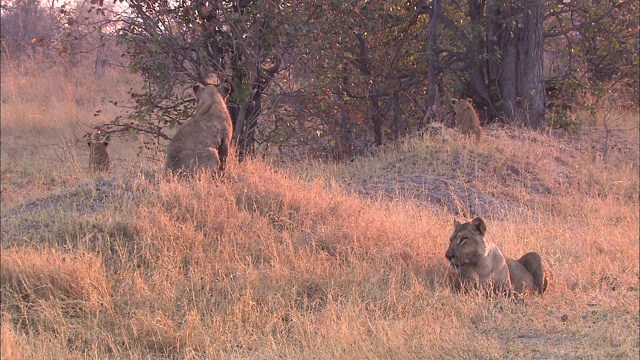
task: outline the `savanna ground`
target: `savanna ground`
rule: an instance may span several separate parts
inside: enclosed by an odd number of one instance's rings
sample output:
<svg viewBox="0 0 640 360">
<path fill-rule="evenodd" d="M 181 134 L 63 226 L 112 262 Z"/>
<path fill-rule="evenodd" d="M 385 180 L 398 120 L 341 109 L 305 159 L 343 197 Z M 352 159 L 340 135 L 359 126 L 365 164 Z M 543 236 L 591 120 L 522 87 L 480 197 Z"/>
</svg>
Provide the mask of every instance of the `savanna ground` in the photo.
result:
<svg viewBox="0 0 640 360">
<path fill-rule="evenodd" d="M 81 139 L 92 123 L 115 116 L 118 110 L 107 101 L 126 98 L 126 90 L 138 84 L 136 78 L 113 71 L 101 83 L 79 70 L 71 77 L 56 67 L 44 69 L 33 64 L 2 61 L 1 210 L 1 341 L 2 359 L 209 358 L 389 359 L 494 358 L 554 359 L 638 359 L 639 314 L 638 113 L 617 112 L 605 152 L 605 132 L 601 118 L 575 113 L 583 126 L 573 133 L 532 131 L 508 127 L 487 127 L 480 145 L 448 130 L 430 131 L 378 149 L 374 154 L 342 163 L 290 162 L 255 159 L 232 165 L 221 182 L 202 177 L 183 183 L 162 176 L 162 154 L 138 153 L 139 140 L 113 137 L 109 147 L 113 170 L 98 175 L 87 172 L 88 145 Z M 462 221 L 478 215 L 486 218 L 491 236 L 507 256 L 517 257 L 528 251 L 539 251 L 546 263 L 552 282 L 545 296 L 530 296 L 518 301 L 452 292 L 444 256 L 454 217 Z M 100 119 L 93 118 L 95 109 L 103 110 Z"/>
</svg>

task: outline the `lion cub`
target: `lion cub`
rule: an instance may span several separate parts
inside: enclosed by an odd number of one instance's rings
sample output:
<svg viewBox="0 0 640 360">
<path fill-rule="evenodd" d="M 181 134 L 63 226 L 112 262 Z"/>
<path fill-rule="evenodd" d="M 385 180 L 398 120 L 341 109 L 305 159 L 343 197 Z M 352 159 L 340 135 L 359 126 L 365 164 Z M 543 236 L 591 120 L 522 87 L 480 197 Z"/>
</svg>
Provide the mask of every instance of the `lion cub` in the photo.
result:
<svg viewBox="0 0 640 360">
<path fill-rule="evenodd" d="M 107 151 L 108 141 L 97 142 L 99 141 L 88 141 L 87 143 L 89 147 L 89 169 L 94 172 L 99 171 L 108 171 L 110 162 L 109 156 Z"/>
<path fill-rule="evenodd" d="M 462 224 L 454 219 L 454 231 L 450 238 L 450 245 L 445 255 L 455 276 L 455 286 L 456 290 L 475 288 L 491 289 L 495 292 L 511 295 L 515 292 L 516 296 L 529 291 L 541 294 L 546 290 L 548 283 L 539 254 L 532 252 L 526 254 L 516 261 L 505 257 L 501 251 L 486 235 L 486 224 L 481 218 L 476 218 L 469 222 Z"/>
<path fill-rule="evenodd" d="M 455 119 L 457 127 L 465 134 L 475 133 L 476 141 L 480 141 L 482 131 L 477 114 L 474 109 L 470 98 L 464 99 L 458 99 L 452 98 L 451 102 L 457 117 Z"/>
</svg>

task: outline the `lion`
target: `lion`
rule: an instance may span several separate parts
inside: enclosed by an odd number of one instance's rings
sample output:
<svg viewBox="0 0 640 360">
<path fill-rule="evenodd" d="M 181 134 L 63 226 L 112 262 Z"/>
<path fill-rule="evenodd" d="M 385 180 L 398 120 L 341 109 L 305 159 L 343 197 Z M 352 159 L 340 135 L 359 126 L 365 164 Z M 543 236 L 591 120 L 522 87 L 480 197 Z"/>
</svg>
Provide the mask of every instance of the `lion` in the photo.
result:
<svg viewBox="0 0 640 360">
<path fill-rule="evenodd" d="M 193 118 L 180 126 L 170 142 L 168 147 L 165 168 L 176 173 L 192 174 L 199 170 L 208 170 L 214 173 L 223 173 L 226 165 L 226 159 L 230 149 L 232 136 L 232 120 L 225 104 L 230 88 L 225 85 L 218 86 L 197 84 L 193 88 L 198 103 Z"/>
<path fill-rule="evenodd" d="M 482 133 L 482 129 L 480 126 L 478 117 L 473 107 L 473 103 L 470 98 L 464 99 L 458 99 L 452 98 L 451 102 L 457 117 L 455 119 L 457 127 L 465 134 L 475 133 L 476 141 L 480 141 Z"/>
<path fill-rule="evenodd" d="M 455 277 L 454 285 L 456 290 L 476 288 L 481 288 L 503 294 L 519 296 L 527 292 L 542 294 L 547 290 L 548 280 L 544 271 L 540 255 L 535 252 L 529 252 L 516 261 L 505 257 L 499 248 L 486 235 L 487 231 L 484 219 L 476 218 L 469 222 L 462 224 L 454 219 L 454 231 L 450 238 L 450 244 L 445 256 Z"/>
<path fill-rule="evenodd" d="M 89 169 L 92 171 L 108 171 L 109 169 L 110 161 L 109 156 L 107 151 L 108 141 L 101 141 L 103 142 L 89 140 L 87 143 L 89 147 Z"/>
</svg>

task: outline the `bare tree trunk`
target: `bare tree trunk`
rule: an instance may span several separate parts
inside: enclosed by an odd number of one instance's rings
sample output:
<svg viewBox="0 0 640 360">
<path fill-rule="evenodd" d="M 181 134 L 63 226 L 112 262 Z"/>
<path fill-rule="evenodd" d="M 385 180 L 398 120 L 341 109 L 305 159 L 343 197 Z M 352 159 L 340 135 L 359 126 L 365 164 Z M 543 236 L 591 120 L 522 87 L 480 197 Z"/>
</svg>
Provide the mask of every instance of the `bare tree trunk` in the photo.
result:
<svg viewBox="0 0 640 360">
<path fill-rule="evenodd" d="M 427 78 L 428 84 L 426 100 L 426 106 L 425 123 L 427 122 L 434 105 L 435 106 L 437 77 L 438 57 L 436 45 L 437 28 L 440 18 L 441 8 L 441 0 L 433 0 L 432 4 L 433 8 L 431 16 L 429 20 L 429 25 L 426 38 L 427 58 Z"/>
<path fill-rule="evenodd" d="M 378 93 L 376 86 L 377 81 L 375 78 L 371 78 L 370 82 L 370 86 L 368 90 L 368 94 L 371 116 L 370 118 L 373 124 L 375 143 L 378 146 L 382 145 L 383 141 L 382 130 L 382 118 L 379 104 Z M 368 47 L 367 47 L 365 38 L 360 32 L 355 34 L 359 44 L 359 52 L 356 61 L 353 62 L 354 66 L 365 76 L 370 77 L 371 73 L 370 65 L 371 61 L 369 57 Z"/>
<path fill-rule="evenodd" d="M 400 117 L 401 110 L 400 107 L 400 94 L 398 90 L 393 92 L 393 99 L 392 97 L 393 105 L 393 130 L 394 140 L 398 140 L 401 134 L 404 130 L 404 124 L 402 124 Z"/>
<path fill-rule="evenodd" d="M 247 112 L 245 116 L 246 119 L 245 126 L 240 137 L 240 150 L 239 155 L 241 161 L 246 156 L 253 155 L 255 151 L 255 133 L 258 123 L 258 117 L 262 110 L 262 95 L 264 88 L 264 86 L 259 79 L 253 86 L 253 96 Z"/>
<path fill-rule="evenodd" d="M 517 113 L 517 103 L 516 86 L 518 57 L 516 45 L 511 38 L 513 34 L 511 28 L 505 25 L 507 16 L 496 8 L 493 1 L 489 0 L 487 3 L 487 13 L 490 25 L 487 31 L 487 51 L 491 52 L 491 49 L 500 49 L 500 56 L 488 56 L 487 64 L 488 82 L 489 90 L 491 98 L 491 102 L 494 107 L 493 114 L 505 121 L 515 121 Z"/>
<path fill-rule="evenodd" d="M 516 120 L 518 111 L 517 92 L 517 67 L 518 57 L 516 45 L 511 42 L 507 42 L 502 49 L 502 61 L 497 80 L 498 97 L 493 101 L 498 104 L 498 114 L 507 120 L 511 121 Z M 509 36 L 508 30 L 506 36 Z"/>
<path fill-rule="evenodd" d="M 467 47 L 467 56 L 464 67 L 467 71 L 471 73 L 470 83 L 468 83 L 467 91 L 476 103 L 480 104 L 483 108 L 487 107 L 490 108 L 491 101 L 487 85 L 485 64 L 481 61 L 479 61 L 486 50 L 486 35 L 478 31 L 472 31 L 471 40 Z M 479 25 L 486 21 L 486 16 L 484 13 L 485 5 L 485 1 L 469 0 L 468 2 L 471 22 Z"/>
<path fill-rule="evenodd" d="M 543 67 L 543 16 L 544 4 L 542 0 L 526 0 L 521 3 L 524 7 L 522 23 L 522 27 L 518 29 L 515 39 L 517 46 L 517 51 L 519 59 L 517 73 L 517 96 L 520 101 L 518 108 L 526 113 L 522 120 L 529 126 L 537 129 L 545 123 L 546 97 L 544 86 Z"/>
<path fill-rule="evenodd" d="M 486 1 L 486 19 L 482 14 L 481 4 L 470 0 L 471 19 L 480 25 L 486 20 L 486 65 L 479 65 L 475 68 L 468 88 L 473 95 L 475 101 L 487 106 L 489 110 L 486 114 L 492 114 L 506 121 L 520 123 L 536 129 L 544 124 L 546 105 L 546 95 L 544 89 L 543 66 L 543 38 L 542 33 L 544 0 L 526 0 L 507 8 L 501 7 L 492 0 Z M 467 61 L 472 61 L 477 58 L 473 51 L 469 51 Z M 478 40 L 469 46 L 473 49 Z M 518 24 L 510 25 L 516 18 Z"/>
<path fill-rule="evenodd" d="M 371 115 L 371 119 L 373 123 L 374 129 L 375 143 L 377 146 L 381 146 L 383 142 L 382 129 L 382 119 L 380 111 L 379 102 L 378 98 L 376 96 L 375 87 L 372 87 L 373 94 L 370 94 L 369 99 L 370 99 Z"/>
<path fill-rule="evenodd" d="M 97 79 L 102 79 L 104 75 L 104 69 L 106 66 L 108 61 L 102 31 L 102 27 L 100 26 L 97 31 L 98 45 L 96 50 L 95 69 L 95 75 Z"/>
</svg>

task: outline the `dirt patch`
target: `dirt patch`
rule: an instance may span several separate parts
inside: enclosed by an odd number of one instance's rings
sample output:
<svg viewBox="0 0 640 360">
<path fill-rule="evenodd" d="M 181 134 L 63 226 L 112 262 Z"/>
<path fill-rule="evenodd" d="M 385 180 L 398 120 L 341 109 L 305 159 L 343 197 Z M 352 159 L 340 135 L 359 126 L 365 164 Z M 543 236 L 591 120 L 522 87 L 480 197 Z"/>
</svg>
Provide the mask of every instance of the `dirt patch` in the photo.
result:
<svg viewBox="0 0 640 360">
<path fill-rule="evenodd" d="M 498 218 L 516 212 L 523 210 L 518 203 L 497 199 L 485 194 L 473 184 L 460 184 L 442 177 L 420 174 L 399 174 L 378 177 L 374 179 L 365 179 L 353 186 L 354 191 L 360 195 L 375 197 L 382 196 L 391 200 L 404 200 L 413 201 L 425 206 L 434 206 L 443 207 L 456 216 L 472 217 L 477 216 Z"/>
</svg>

